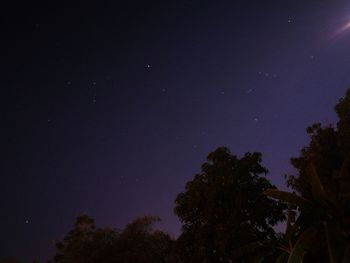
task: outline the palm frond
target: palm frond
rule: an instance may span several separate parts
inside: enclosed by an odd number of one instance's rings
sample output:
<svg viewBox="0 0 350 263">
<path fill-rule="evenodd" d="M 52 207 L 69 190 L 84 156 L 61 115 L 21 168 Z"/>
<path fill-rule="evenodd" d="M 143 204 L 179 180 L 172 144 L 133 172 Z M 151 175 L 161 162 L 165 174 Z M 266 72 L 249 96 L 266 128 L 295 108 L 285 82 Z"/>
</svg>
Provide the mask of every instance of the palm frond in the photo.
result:
<svg viewBox="0 0 350 263">
<path fill-rule="evenodd" d="M 268 196 L 275 199 L 282 201 L 283 201 L 292 205 L 295 205 L 299 207 L 304 207 L 309 204 L 309 201 L 306 199 L 293 193 L 282 191 L 281 191 L 277 189 L 268 189 L 263 193 Z"/>
<path fill-rule="evenodd" d="M 311 227 L 307 229 L 300 235 L 300 236 L 295 244 L 291 253 L 288 259 L 287 263 L 301 263 L 303 262 L 303 258 L 310 243 L 312 241 L 314 236 L 317 231 L 317 227 Z"/>
<path fill-rule="evenodd" d="M 317 200 L 325 200 L 326 198 L 326 196 L 324 188 L 320 179 L 318 173 L 314 164 L 312 162 L 309 167 L 308 173 L 310 181 L 311 186 L 311 190 L 314 198 Z"/>
</svg>

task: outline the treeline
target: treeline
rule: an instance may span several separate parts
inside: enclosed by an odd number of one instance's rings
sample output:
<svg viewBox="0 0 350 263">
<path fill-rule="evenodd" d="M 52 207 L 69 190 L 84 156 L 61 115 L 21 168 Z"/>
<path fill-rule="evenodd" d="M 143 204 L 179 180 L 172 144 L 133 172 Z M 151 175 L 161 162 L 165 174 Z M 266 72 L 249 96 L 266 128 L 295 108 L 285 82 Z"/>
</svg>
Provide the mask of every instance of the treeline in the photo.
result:
<svg viewBox="0 0 350 263">
<path fill-rule="evenodd" d="M 174 210 L 182 224 L 182 233 L 175 241 L 167 233 L 153 228 L 153 224 L 160 219 L 156 217 L 144 217 L 135 220 L 120 231 L 109 228 L 98 228 L 90 217 L 84 215 L 77 218 L 73 228 L 56 246 L 57 252 L 51 262 L 60 263 L 210 263 L 258 262 L 267 263 L 309 263 L 320 262 L 343 263 L 350 262 L 350 91 L 334 106 L 339 119 L 335 126 L 323 126 L 318 123 L 306 129 L 310 136 L 310 143 L 301 150 L 300 156 L 290 160 L 297 173 L 286 176 L 286 184 L 291 188 L 290 192 L 279 191 L 266 177 L 267 169 L 262 166 L 262 155 L 258 153 L 247 153 L 240 158 L 230 153 L 229 149 L 222 147 L 209 154 L 199 173 L 191 181 L 187 182 L 185 190 L 176 197 Z M 275 231 L 277 224 L 282 222 L 287 226 L 282 234 Z"/>
</svg>

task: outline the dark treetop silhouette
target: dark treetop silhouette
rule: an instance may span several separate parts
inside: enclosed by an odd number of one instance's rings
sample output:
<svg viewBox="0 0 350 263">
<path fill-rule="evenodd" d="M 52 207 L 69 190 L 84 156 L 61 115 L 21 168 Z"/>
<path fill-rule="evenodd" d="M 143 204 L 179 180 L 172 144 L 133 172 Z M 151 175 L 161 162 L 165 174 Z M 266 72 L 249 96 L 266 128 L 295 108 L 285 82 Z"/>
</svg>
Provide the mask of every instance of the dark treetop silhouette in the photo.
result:
<svg viewBox="0 0 350 263">
<path fill-rule="evenodd" d="M 171 250 L 173 241 L 168 235 L 163 232 L 158 230 L 154 231 L 152 225 L 160 219 L 156 217 L 145 217 L 136 219 L 131 223 L 121 232 L 114 229 L 104 228 L 96 228 L 93 221 L 90 217 L 84 215 L 77 218 L 74 227 L 64 239 L 63 242 L 57 243 L 57 253 L 54 258 L 54 262 L 61 263 L 110 263 L 114 262 L 123 263 L 127 263 L 131 262 L 136 263 L 157 263 L 170 262 Z"/>
<path fill-rule="evenodd" d="M 345 97 L 341 99 L 334 108 L 339 118 L 336 127 L 329 125 L 323 127 L 319 122 L 306 129 L 311 138 L 309 145 L 303 148 L 299 157 L 290 159 L 296 170 L 297 174 L 289 176 L 287 182 L 298 194 L 278 191 L 272 189 L 266 192 L 270 196 L 287 202 L 291 208 L 297 209 L 298 217 L 294 218 L 296 213 L 291 210 L 292 219 L 288 221 L 288 226 L 282 246 L 285 252 L 280 257 L 289 258 L 290 262 L 329 262 L 333 263 L 344 262 L 350 262 L 350 90 L 348 90 Z"/>
<path fill-rule="evenodd" d="M 254 242 L 272 242 L 277 239 L 273 227 L 285 218 L 283 212 L 285 205 L 267 198 L 264 194 L 265 190 L 273 187 L 265 177 L 267 170 L 261 164 L 261 153 L 247 153 L 241 158 L 231 154 L 228 149 L 222 147 L 209 154 L 207 158 L 207 162 L 202 165 L 202 172 L 196 175 L 193 180 L 186 184 L 186 191 L 177 195 L 175 211 L 183 224 L 182 233 L 178 240 L 179 250 L 186 262 L 227 262 L 235 258 L 235 254 L 238 249 Z M 242 262 L 247 262 L 257 256 L 251 253 L 248 258 L 241 258 Z M 255 253 L 262 253 L 256 248 Z"/>
</svg>

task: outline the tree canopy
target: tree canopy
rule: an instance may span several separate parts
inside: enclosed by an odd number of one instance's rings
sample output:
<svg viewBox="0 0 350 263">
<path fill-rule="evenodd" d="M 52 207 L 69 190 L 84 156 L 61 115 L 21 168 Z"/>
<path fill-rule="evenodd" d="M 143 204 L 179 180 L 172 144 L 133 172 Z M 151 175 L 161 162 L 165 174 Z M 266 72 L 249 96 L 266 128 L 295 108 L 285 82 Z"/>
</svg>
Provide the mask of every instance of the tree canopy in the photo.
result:
<svg viewBox="0 0 350 263">
<path fill-rule="evenodd" d="M 57 252 L 54 258 L 54 262 L 61 263 L 107 263 L 111 262 L 126 263 L 130 262 L 139 263 L 158 263 L 169 262 L 170 252 L 173 241 L 170 236 L 163 232 L 158 230 L 153 230 L 153 224 L 160 219 L 156 217 L 148 217 L 138 218 L 126 226 L 124 230 L 120 232 L 114 229 L 106 228 L 97 228 L 91 218 L 86 215 L 82 215 L 77 218 L 73 228 L 64 239 L 62 242 L 58 242 L 56 246 Z"/>
<path fill-rule="evenodd" d="M 331 125 L 323 126 L 319 123 L 316 123 L 306 129 L 310 137 L 310 142 L 308 146 L 304 147 L 301 151 L 300 156 L 292 158 L 291 161 L 292 165 L 296 168 L 296 175 L 288 175 L 288 185 L 303 196 L 310 198 L 311 196 L 311 187 L 310 182 L 308 179 L 308 170 L 311 162 L 313 164 L 327 192 L 336 192 L 341 190 L 349 192 L 350 188 L 350 180 L 349 172 L 347 172 L 347 176 L 343 177 L 341 183 L 339 180 L 339 173 L 344 161 L 348 162 L 350 155 L 350 90 L 348 90 L 345 97 L 339 100 L 339 101 L 335 107 L 335 110 L 339 119 L 335 127 Z M 349 164 L 347 162 L 344 169 L 349 170 Z"/>
<path fill-rule="evenodd" d="M 281 203 L 267 198 L 264 194 L 265 189 L 274 187 L 265 176 L 267 169 L 261 166 L 261 153 L 247 153 L 241 158 L 231 154 L 227 148 L 222 147 L 209 154 L 206 161 L 202 166 L 202 171 L 186 184 L 186 191 L 177 195 L 175 211 L 183 224 L 183 232 L 179 239 L 179 245 L 186 262 L 228 262 L 235 258 L 235 251 L 244 246 L 256 242 L 264 242 L 276 239 L 275 232 L 273 226 L 285 218 L 283 211 L 286 207 Z"/>
<path fill-rule="evenodd" d="M 291 158 L 291 163 L 296 169 L 296 174 L 288 177 L 287 183 L 297 193 L 290 193 L 282 192 L 271 189 L 266 192 L 270 197 L 288 202 L 291 206 L 298 208 L 298 216 L 291 225 L 285 236 L 284 250 L 289 255 L 290 261 L 297 262 L 350 262 L 349 254 L 350 250 L 350 89 L 344 98 L 340 99 L 335 109 L 339 119 L 335 127 L 330 125 L 326 126 L 317 123 L 306 129 L 310 136 L 310 144 L 303 148 L 299 157 Z"/>
</svg>

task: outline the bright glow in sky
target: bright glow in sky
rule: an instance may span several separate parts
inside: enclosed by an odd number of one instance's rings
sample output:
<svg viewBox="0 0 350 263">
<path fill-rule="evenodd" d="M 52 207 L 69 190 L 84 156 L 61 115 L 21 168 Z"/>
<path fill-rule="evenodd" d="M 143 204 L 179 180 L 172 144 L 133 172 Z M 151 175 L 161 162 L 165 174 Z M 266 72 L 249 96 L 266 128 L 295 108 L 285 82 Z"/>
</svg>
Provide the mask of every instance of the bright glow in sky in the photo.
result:
<svg viewBox="0 0 350 263">
<path fill-rule="evenodd" d="M 341 27 L 335 31 L 334 36 L 335 37 L 339 36 L 344 33 L 350 29 L 350 22 L 345 23 L 342 27 Z"/>
</svg>

